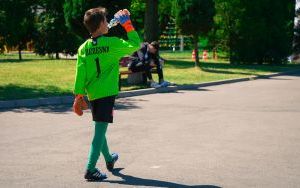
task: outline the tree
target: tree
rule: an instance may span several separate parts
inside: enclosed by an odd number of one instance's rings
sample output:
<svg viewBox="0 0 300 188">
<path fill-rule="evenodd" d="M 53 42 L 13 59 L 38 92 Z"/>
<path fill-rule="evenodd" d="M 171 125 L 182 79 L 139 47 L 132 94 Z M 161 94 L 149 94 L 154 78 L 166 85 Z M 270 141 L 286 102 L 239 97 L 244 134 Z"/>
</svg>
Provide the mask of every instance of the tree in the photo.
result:
<svg viewBox="0 0 300 188">
<path fill-rule="evenodd" d="M 159 23 L 159 28 L 160 34 L 162 30 L 164 30 L 171 20 L 172 23 L 175 17 L 174 9 L 175 1 L 171 0 L 166 0 L 162 1 L 159 1 L 158 7 Z"/>
<path fill-rule="evenodd" d="M 50 0 L 39 0 L 39 8 L 40 12 L 37 16 L 37 21 L 36 25 L 38 32 L 35 42 L 35 49 L 37 53 L 43 55 L 47 53 L 50 54 L 55 53 L 57 60 L 59 57 L 59 53 L 63 52 L 69 54 L 75 54 L 79 45 L 82 41 L 78 39 L 75 34 L 68 30 L 63 16 L 63 6 L 64 0 L 48 1 Z"/>
<path fill-rule="evenodd" d="M 192 35 L 193 39 L 194 49 L 196 53 L 196 57 L 195 66 L 200 66 L 199 60 L 198 47 L 199 36 L 207 34 L 211 29 L 213 26 L 213 18 L 215 14 L 214 0 L 177 0 L 176 3 L 176 10 L 175 8 L 176 16 L 176 24 L 178 28 L 180 33 L 187 35 Z"/>
<path fill-rule="evenodd" d="M 124 0 L 120 1 L 116 0 L 97 0 L 93 1 L 79 0 L 65 0 L 64 7 L 64 16 L 68 28 L 82 38 L 85 39 L 89 37 L 89 34 L 83 24 L 83 18 L 85 11 L 91 8 L 99 7 L 100 6 L 104 7 L 108 9 L 108 21 L 113 18 L 114 13 L 121 9 L 129 9 L 131 0 Z M 114 35 L 125 36 L 125 33 L 121 27 L 119 26 L 115 27 L 114 27 L 110 30 L 109 35 Z"/>
<path fill-rule="evenodd" d="M 299 21 L 300 15 L 300 9 L 299 4 L 300 6 L 300 0 L 296 0 L 296 4 L 297 4 L 295 8 L 295 20 L 294 33 L 293 48 L 293 52 L 295 56 L 296 56 L 300 54 L 300 19 Z"/>
<path fill-rule="evenodd" d="M 282 0 L 254 0 L 250 1 L 244 0 L 240 0 L 241 4 L 243 7 L 243 12 L 239 15 L 240 19 L 240 22 L 236 28 L 237 35 L 234 43 L 231 43 L 230 47 L 232 52 L 231 55 L 231 61 L 241 63 L 256 63 L 263 64 L 261 63 L 279 64 L 286 61 L 287 57 L 291 54 L 293 29 L 294 11 L 294 2 Z"/>
<path fill-rule="evenodd" d="M 158 15 L 155 19 L 157 20 L 155 20 L 151 18 L 153 14 L 148 12 L 146 16 L 146 3 L 152 3 L 150 4 L 157 3 L 157 2 L 150 1 L 146 2 L 145 0 L 132 0 L 130 8 L 131 16 L 132 21 L 136 29 L 140 34 L 145 36 L 145 38 L 152 38 L 148 41 L 158 40 L 158 37 L 165 28 L 172 18 L 174 19 L 175 15 L 172 11 L 169 11 L 173 9 L 169 6 L 171 5 L 172 7 L 174 1 L 170 0 L 158 1 L 158 5 L 158 9 L 152 10 L 157 12 L 158 10 Z M 153 21 L 153 23 L 151 23 L 151 28 L 150 30 L 150 25 L 146 24 L 145 19 L 147 17 L 149 17 L 149 21 Z M 153 32 L 149 32 L 145 33 L 145 25 L 149 31 L 155 31 L 154 35 Z M 151 5 L 147 7 L 152 7 L 157 6 L 157 5 Z M 151 11 L 149 8 L 147 10 Z M 149 36 L 152 35 L 154 36 Z"/>
<path fill-rule="evenodd" d="M 240 23 L 240 15 L 241 15 L 243 11 L 243 7 L 241 5 L 240 0 L 215 0 L 216 15 L 214 16 L 215 24 L 213 30 L 210 34 L 210 38 L 214 44 L 212 45 L 216 48 L 218 48 L 230 54 L 230 46 L 235 42 L 237 34 L 237 28 Z"/>
<path fill-rule="evenodd" d="M 143 36 L 144 34 L 144 24 L 146 4 L 144 0 L 131 0 L 130 10 L 131 14 L 131 19 L 134 26 L 137 31 L 138 33 L 139 31 L 140 36 Z"/>
<path fill-rule="evenodd" d="M 34 8 L 36 4 L 36 0 L 31 0 L 27 1 L 23 0 L 11 0 L 7 1 L 2 1 L 0 6 L 1 14 L 1 18 L 0 24 L 6 27 L 1 27 L 0 36 L 2 36 L 5 44 L 9 46 L 17 46 L 19 54 L 19 59 L 22 60 L 21 51 L 26 47 L 26 43 L 30 41 L 33 37 L 35 32 L 34 27 Z"/>
<path fill-rule="evenodd" d="M 157 41 L 159 37 L 159 33 L 158 14 L 158 0 L 146 0 L 146 5 L 145 18 L 144 27 L 145 31 L 144 36 L 144 41 L 148 42 Z"/>
<path fill-rule="evenodd" d="M 4 29 L 1 29 L 0 34 L 0 53 L 3 53 L 4 51 L 4 47 L 5 43 L 4 39 L 3 35 L 4 37 L 5 22 L 6 18 L 5 11 L 4 11 L 0 9 L 0 28 L 2 28 Z"/>
</svg>

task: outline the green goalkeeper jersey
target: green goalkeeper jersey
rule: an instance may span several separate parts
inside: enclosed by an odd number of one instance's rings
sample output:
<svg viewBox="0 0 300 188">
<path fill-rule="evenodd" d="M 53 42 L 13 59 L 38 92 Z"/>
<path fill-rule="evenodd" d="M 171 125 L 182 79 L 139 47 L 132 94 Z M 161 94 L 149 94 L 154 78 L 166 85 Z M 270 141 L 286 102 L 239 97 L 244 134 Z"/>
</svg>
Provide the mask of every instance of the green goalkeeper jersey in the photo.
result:
<svg viewBox="0 0 300 188">
<path fill-rule="evenodd" d="M 109 96 L 117 95 L 119 91 L 119 59 L 125 55 L 130 54 L 139 49 L 140 45 L 140 39 L 136 31 L 131 31 L 127 33 L 128 37 L 128 41 L 115 37 L 111 37 L 101 36 L 95 39 L 89 39 L 80 46 L 78 50 L 76 70 L 75 84 L 74 89 L 74 94 L 87 94 L 89 100 L 93 100 Z"/>
</svg>

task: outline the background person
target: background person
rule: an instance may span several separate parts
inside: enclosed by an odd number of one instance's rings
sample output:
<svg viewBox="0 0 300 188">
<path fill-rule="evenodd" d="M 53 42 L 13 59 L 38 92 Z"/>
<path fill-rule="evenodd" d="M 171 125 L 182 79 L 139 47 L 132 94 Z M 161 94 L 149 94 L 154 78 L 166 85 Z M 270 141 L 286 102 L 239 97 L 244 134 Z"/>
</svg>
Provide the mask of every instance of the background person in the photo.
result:
<svg viewBox="0 0 300 188">
<path fill-rule="evenodd" d="M 156 41 L 152 41 L 154 42 L 148 43 L 146 42 L 142 44 L 140 49 L 132 54 L 132 61 L 129 65 L 129 69 L 133 72 L 139 72 L 144 71 L 147 77 L 150 82 L 150 86 L 154 88 L 165 87 L 171 85 L 171 83 L 164 80 L 163 71 L 163 64 L 164 60 L 159 56 L 159 43 Z M 158 83 L 154 81 L 151 73 L 151 69 L 155 67 L 157 67 L 157 71 L 159 79 Z"/>
</svg>

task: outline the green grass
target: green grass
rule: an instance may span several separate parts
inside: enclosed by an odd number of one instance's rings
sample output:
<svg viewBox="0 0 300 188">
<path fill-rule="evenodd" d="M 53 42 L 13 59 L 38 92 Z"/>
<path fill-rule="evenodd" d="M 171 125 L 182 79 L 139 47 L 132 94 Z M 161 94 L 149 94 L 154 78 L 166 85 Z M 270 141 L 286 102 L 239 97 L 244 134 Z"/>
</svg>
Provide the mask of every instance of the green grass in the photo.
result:
<svg viewBox="0 0 300 188">
<path fill-rule="evenodd" d="M 75 60 L 54 60 L 46 58 L 39 57 L 34 55 L 24 55 L 24 60 L 20 61 L 16 60 L 18 58 L 17 54 L 14 60 L 12 56 L 5 56 L 1 55 L 0 59 L 2 58 L 0 65 L 0 100 L 6 100 L 27 98 L 42 97 L 55 96 L 62 95 L 71 94 L 72 83 L 74 79 L 75 67 Z"/>
<path fill-rule="evenodd" d="M 164 71 L 166 80 L 169 80 L 178 84 L 185 84 L 200 83 L 228 79 L 245 77 L 262 75 L 277 72 L 279 72 L 296 69 L 300 69 L 300 64 L 291 64 L 275 66 L 269 65 L 235 65 L 229 64 L 228 60 L 224 59 L 214 60 L 201 61 L 201 68 L 195 68 L 194 63 L 191 59 L 191 53 L 183 52 L 184 53 L 176 52 L 176 54 L 170 52 L 168 53 L 162 53 L 161 56 L 169 60 L 166 64 Z"/>
<path fill-rule="evenodd" d="M 75 60 L 56 60 L 45 57 L 37 56 L 33 54 L 24 54 L 23 56 L 24 60 L 19 62 L 17 53 L 12 55 L 0 55 L 0 100 L 25 99 L 30 98 L 67 95 L 71 95 L 73 85 L 75 70 Z M 179 84 L 191 84 L 235 78 L 247 77 L 254 75 L 261 75 L 274 72 L 279 72 L 294 69 L 300 69 L 300 64 L 291 64 L 278 66 L 262 65 L 231 65 L 224 59 L 216 61 L 210 60 L 206 62 L 201 62 L 201 68 L 195 68 L 191 58 L 191 52 L 176 53 L 170 52 L 164 52 L 160 55 L 167 59 L 164 68 L 164 75 L 166 80 Z M 127 85 L 125 76 L 122 80 L 122 90 L 128 90 L 146 88 L 144 85 Z M 154 73 L 154 79 L 157 79 L 157 75 Z"/>
</svg>

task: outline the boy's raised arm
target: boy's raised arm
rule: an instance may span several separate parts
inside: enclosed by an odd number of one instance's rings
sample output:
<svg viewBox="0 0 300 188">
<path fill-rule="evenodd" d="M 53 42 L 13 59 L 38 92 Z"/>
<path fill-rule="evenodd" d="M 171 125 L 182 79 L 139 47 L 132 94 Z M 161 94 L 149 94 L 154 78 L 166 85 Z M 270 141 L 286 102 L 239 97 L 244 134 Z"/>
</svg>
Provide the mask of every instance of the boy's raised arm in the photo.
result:
<svg viewBox="0 0 300 188">
<path fill-rule="evenodd" d="M 114 47 L 119 52 L 120 56 L 121 57 L 127 54 L 131 54 L 132 53 L 140 48 L 140 44 L 141 42 L 140 38 L 138 34 L 135 30 L 130 19 L 130 14 L 128 10 L 126 9 L 118 11 L 115 15 L 115 19 L 117 19 L 121 25 L 125 30 L 127 33 L 128 39 L 127 41 L 122 39 L 116 38 L 115 37 L 116 41 Z"/>
</svg>

